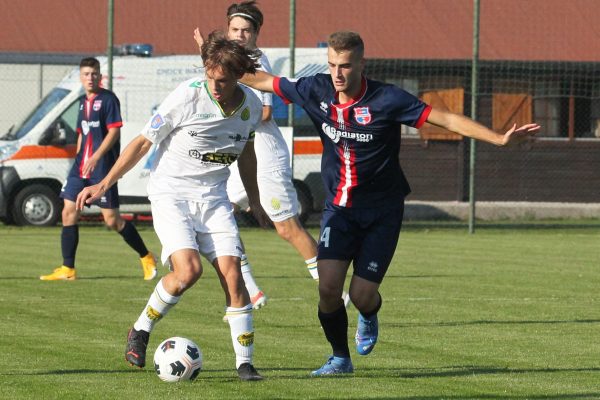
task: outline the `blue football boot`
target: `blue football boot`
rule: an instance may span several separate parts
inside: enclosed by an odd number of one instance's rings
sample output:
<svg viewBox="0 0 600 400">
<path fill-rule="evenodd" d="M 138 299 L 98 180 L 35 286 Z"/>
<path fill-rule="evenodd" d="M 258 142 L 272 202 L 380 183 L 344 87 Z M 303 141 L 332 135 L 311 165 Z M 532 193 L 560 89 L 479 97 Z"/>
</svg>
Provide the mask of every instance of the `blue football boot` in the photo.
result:
<svg viewBox="0 0 600 400">
<path fill-rule="evenodd" d="M 364 318 L 359 312 L 357 330 L 355 335 L 356 351 L 361 355 L 368 355 L 373 350 L 378 338 L 378 324 L 377 313 L 369 318 Z"/>
<path fill-rule="evenodd" d="M 350 358 L 330 356 L 326 363 L 320 368 L 314 371 L 312 371 L 311 376 L 315 377 L 324 376 L 337 375 L 344 374 L 353 373 L 353 366 Z"/>
</svg>

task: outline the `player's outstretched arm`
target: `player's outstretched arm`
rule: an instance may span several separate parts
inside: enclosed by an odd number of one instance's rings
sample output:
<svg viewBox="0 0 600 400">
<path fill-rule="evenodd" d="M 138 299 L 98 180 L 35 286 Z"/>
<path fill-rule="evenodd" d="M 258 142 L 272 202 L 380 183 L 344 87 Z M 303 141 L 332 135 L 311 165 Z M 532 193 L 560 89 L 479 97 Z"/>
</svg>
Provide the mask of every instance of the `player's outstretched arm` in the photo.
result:
<svg viewBox="0 0 600 400">
<path fill-rule="evenodd" d="M 255 74 L 247 73 L 243 75 L 239 81 L 245 85 L 263 92 L 274 92 L 273 83 L 275 76 L 271 74 L 258 70 Z"/>
<path fill-rule="evenodd" d="M 136 165 L 143 156 L 148 152 L 152 145 L 150 141 L 143 136 L 139 135 L 129 143 L 106 176 L 102 181 L 95 185 L 86 187 L 78 194 L 76 201 L 76 208 L 81 211 L 86 204 L 90 204 L 100 199 L 109 188 L 113 185 L 127 172 Z"/>
<path fill-rule="evenodd" d="M 534 123 L 524 125 L 517 128 L 516 124 L 504 134 L 497 133 L 473 120 L 465 116 L 433 108 L 426 121 L 432 124 L 462 135 L 494 144 L 498 146 L 503 146 L 516 141 L 535 135 L 539 130 L 540 126 Z"/>
</svg>

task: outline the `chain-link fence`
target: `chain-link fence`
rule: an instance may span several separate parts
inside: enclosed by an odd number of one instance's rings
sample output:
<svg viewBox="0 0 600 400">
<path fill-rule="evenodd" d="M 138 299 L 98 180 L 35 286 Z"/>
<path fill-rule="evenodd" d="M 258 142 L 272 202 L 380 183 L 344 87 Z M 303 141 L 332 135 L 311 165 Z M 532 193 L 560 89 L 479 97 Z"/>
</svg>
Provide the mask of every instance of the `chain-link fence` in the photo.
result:
<svg viewBox="0 0 600 400">
<path fill-rule="evenodd" d="M 295 17 L 296 77 L 328 70 L 325 43 L 330 32 L 342 29 L 359 31 L 366 43 L 366 76 L 396 84 L 434 106 L 471 116 L 471 97 L 477 96 L 477 120 L 501 133 L 516 124 L 534 121 L 543 126 L 537 138 L 506 149 L 482 143 L 476 145 L 475 190 L 478 218 L 558 218 L 598 217 L 600 213 L 600 36 L 594 28 L 600 9 L 595 0 L 480 0 L 479 63 L 476 94 L 472 89 L 473 20 L 474 0 L 370 1 L 263 0 L 258 3 L 266 17 L 258 42 L 269 57 L 275 74 L 289 75 L 290 14 Z M 225 27 L 225 11 L 231 1 L 202 2 L 181 0 L 170 3 L 168 13 L 157 2 L 154 9 L 141 0 L 115 4 L 115 42 L 120 52 L 134 55 L 114 56 L 113 88 L 121 100 L 125 126 L 133 135 L 150 116 L 153 109 L 177 83 L 200 72 L 194 67 L 199 61 L 191 32 L 198 25 L 204 32 Z M 64 50 L 66 38 L 53 50 L 52 43 L 40 37 L 38 45 L 12 41 L 0 49 L 0 104 L 4 111 L 0 116 L 0 133 L 9 132 L 2 139 L 21 139 L 19 146 L 37 146 L 48 131 L 67 131 L 66 145 L 73 145 L 75 97 L 67 97 L 77 86 L 77 75 L 71 75 L 83 53 L 103 54 L 106 19 L 99 18 L 91 31 L 95 32 L 88 48 L 78 42 L 72 44 L 73 51 Z M 408 198 L 407 219 L 445 218 L 465 220 L 469 201 L 469 140 L 427 124 L 422 129 L 402 128 L 401 164 L 414 192 Z M 51 143 L 39 151 L 19 152 L 2 141 L 4 219 L 9 219 L 16 206 L 17 189 L 8 190 L 6 167 L 19 168 L 18 178 L 58 190 L 68 168 L 68 157 L 58 163 L 59 154 L 73 154 L 56 150 L 63 142 Z M 324 202 L 320 177 L 320 145 L 317 132 L 300 109 L 294 111 L 294 176 L 305 213 L 315 216 Z M 275 100 L 274 117 L 281 127 L 287 125 L 288 111 L 280 100 Z M 124 43 L 147 43 L 153 46 L 154 55 L 141 54 L 149 47 L 128 46 Z M 37 154 L 27 168 L 15 166 L 18 160 L 23 165 L 28 154 Z M 83 11 L 81 3 L 66 1 L 75 14 Z M 144 178 L 143 164 L 132 185 Z M 71 36 L 83 30 L 75 22 Z M 134 189 L 124 196 L 136 198 Z M 289 9 L 295 2 L 295 16 Z"/>
</svg>

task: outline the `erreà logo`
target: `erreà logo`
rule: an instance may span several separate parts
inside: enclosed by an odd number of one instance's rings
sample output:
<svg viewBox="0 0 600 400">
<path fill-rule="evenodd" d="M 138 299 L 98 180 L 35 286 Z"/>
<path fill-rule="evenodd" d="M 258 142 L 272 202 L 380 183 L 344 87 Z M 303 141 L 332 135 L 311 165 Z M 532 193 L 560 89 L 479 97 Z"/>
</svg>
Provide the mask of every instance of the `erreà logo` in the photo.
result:
<svg viewBox="0 0 600 400">
<path fill-rule="evenodd" d="M 196 81 L 192 82 L 189 86 L 189 87 L 200 88 L 202 86 L 202 82 L 200 81 Z"/>
<path fill-rule="evenodd" d="M 250 112 L 247 106 L 242 112 L 241 115 L 241 119 L 244 121 L 248 120 L 250 116 Z"/>
</svg>

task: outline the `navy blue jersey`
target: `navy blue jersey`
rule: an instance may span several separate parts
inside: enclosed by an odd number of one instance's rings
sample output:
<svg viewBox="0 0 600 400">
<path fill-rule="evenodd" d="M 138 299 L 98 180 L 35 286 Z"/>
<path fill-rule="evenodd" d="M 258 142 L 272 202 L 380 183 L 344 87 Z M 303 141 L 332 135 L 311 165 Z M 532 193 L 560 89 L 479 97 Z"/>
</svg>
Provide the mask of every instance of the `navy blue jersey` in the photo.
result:
<svg viewBox="0 0 600 400">
<path fill-rule="evenodd" d="M 90 158 L 99 147 L 106 136 L 110 128 L 120 127 L 123 125 L 120 112 L 120 104 L 118 99 L 113 92 L 105 89 L 99 89 L 99 92 L 88 99 L 84 94 L 80 99 L 80 104 L 77 125 L 77 130 L 78 134 L 82 135 L 81 146 L 76 156 L 75 163 L 71 171 L 71 175 L 79 176 L 81 178 L 102 178 L 107 174 L 114 164 L 120 153 L 120 143 L 118 140 L 110 150 L 105 153 L 92 172 L 90 176 L 83 176 L 82 171 L 85 161 Z"/>
<path fill-rule="evenodd" d="M 338 95 L 333 86 L 330 75 L 326 74 L 318 74 L 293 81 L 283 78 L 274 78 L 274 90 L 284 101 L 296 103 L 305 109 L 318 131 L 324 148 L 321 163 L 321 172 L 326 192 L 326 202 L 337 206 L 363 208 L 403 199 L 410 191 L 409 185 L 400 167 L 399 161 L 400 139 L 400 128 L 401 124 L 419 128 L 426 120 L 432 108 L 414 96 L 396 86 L 363 78 L 361 91 L 357 98 L 345 104 L 339 104 Z"/>
</svg>

